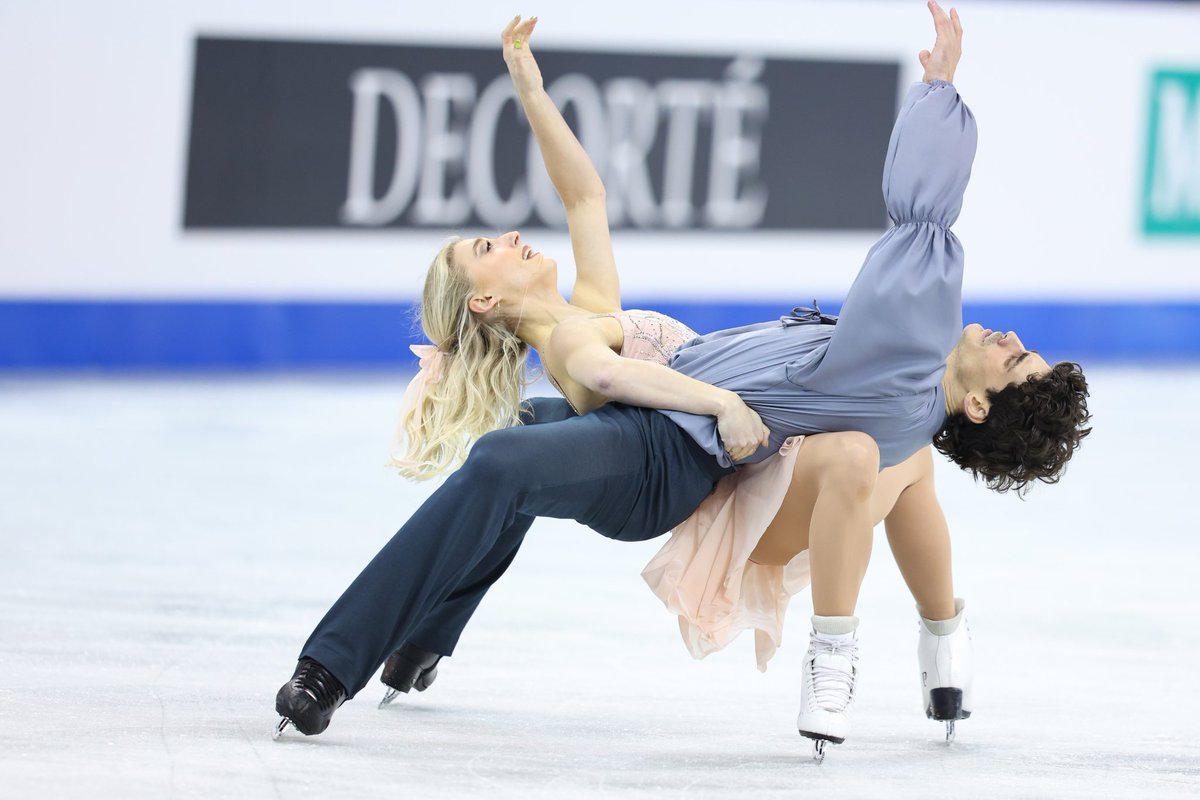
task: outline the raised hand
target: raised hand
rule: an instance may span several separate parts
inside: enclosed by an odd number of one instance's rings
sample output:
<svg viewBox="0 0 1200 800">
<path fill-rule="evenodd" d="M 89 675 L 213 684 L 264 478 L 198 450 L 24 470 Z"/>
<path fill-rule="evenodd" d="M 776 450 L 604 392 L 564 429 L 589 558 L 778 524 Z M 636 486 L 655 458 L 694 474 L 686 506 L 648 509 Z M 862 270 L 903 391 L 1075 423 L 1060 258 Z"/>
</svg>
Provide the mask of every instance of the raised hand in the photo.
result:
<svg viewBox="0 0 1200 800">
<path fill-rule="evenodd" d="M 502 53 L 515 87 L 520 94 L 540 90 L 543 85 L 542 77 L 529 45 L 529 40 L 537 22 L 537 16 L 523 21 L 519 15 L 511 20 L 501 34 Z"/>
<path fill-rule="evenodd" d="M 935 27 L 936 37 L 932 50 L 922 50 L 919 54 L 918 58 L 925 71 L 922 80 L 926 82 L 933 80 L 953 81 L 955 69 L 961 56 L 962 27 L 957 11 L 952 8 L 948 16 L 935 0 L 928 0 L 927 5 L 933 17 Z"/>
</svg>

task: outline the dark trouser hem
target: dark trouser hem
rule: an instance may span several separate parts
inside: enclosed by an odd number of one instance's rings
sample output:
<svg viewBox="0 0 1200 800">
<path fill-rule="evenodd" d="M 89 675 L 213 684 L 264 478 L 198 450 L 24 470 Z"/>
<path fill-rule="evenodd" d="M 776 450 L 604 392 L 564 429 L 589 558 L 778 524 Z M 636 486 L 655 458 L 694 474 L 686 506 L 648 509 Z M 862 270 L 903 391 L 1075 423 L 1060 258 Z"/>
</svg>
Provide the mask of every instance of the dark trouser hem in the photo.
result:
<svg viewBox="0 0 1200 800">
<path fill-rule="evenodd" d="M 312 659 L 329 671 L 348 691 L 347 700 L 354 696 L 356 692 L 347 681 L 347 677 L 356 674 L 356 669 L 352 657 L 326 647 L 319 646 L 311 648 L 306 646 L 299 656 L 298 660 L 305 658 Z"/>
</svg>

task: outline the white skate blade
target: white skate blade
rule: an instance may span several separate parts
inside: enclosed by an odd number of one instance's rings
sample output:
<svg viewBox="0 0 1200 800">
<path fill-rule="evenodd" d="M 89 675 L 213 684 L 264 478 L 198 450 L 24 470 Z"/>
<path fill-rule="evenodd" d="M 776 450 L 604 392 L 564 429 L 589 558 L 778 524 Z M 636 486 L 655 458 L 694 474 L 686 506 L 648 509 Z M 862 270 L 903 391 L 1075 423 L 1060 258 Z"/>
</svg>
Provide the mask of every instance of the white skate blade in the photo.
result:
<svg viewBox="0 0 1200 800">
<path fill-rule="evenodd" d="M 277 741 L 291 722 L 287 717 L 282 717 L 272 731 L 272 739 Z"/>
<path fill-rule="evenodd" d="M 399 691 L 393 688 L 389 688 L 380 702 L 378 706 L 379 709 L 383 709 L 386 707 L 396 699 L 400 693 Z"/>
</svg>

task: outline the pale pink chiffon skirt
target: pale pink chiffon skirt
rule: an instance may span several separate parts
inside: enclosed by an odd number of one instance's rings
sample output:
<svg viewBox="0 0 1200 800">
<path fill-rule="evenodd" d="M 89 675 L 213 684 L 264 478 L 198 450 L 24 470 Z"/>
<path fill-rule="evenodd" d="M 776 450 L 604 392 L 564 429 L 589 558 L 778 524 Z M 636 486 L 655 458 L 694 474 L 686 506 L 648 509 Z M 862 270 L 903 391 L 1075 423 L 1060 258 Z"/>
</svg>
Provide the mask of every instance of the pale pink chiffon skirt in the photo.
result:
<svg viewBox="0 0 1200 800">
<path fill-rule="evenodd" d="M 753 563 L 748 559 L 781 506 L 787 492 L 803 436 L 786 439 L 778 454 L 721 479 L 714 491 L 688 519 L 674 530 L 669 540 L 642 571 L 643 578 L 671 612 L 677 614 L 684 643 L 696 659 L 724 647 L 745 629 L 754 629 L 757 668 L 762 672 L 782 641 L 784 618 L 791 596 L 808 586 L 810 579 L 808 551 L 801 552 L 787 566 L 770 566 Z"/>
</svg>

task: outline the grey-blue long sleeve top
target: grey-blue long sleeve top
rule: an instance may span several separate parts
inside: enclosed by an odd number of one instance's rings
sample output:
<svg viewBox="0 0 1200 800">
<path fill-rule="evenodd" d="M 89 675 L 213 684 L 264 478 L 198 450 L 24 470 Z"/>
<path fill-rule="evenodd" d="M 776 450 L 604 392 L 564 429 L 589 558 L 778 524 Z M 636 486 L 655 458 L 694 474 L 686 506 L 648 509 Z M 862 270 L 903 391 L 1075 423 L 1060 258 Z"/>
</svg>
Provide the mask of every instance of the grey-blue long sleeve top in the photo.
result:
<svg viewBox="0 0 1200 800">
<path fill-rule="evenodd" d="M 946 419 L 942 380 L 946 358 L 962 333 L 961 288 L 964 259 L 961 244 L 949 228 L 958 217 L 976 149 L 977 135 L 974 118 L 952 84 L 935 81 L 915 84 L 906 95 L 892 132 L 883 170 L 883 192 L 888 213 L 894 224 L 872 248 L 848 293 L 836 325 L 821 324 L 818 314 L 794 314 L 777 321 L 720 331 L 692 339 L 676 352 L 669 365 L 686 375 L 738 393 L 771 430 L 770 444 L 740 463 L 757 462 L 774 454 L 789 435 L 858 430 L 871 436 L 880 447 L 881 469 L 901 462 L 931 441 Z M 726 467 L 732 464 L 717 434 L 715 417 L 663 411 Z"/>
</svg>

